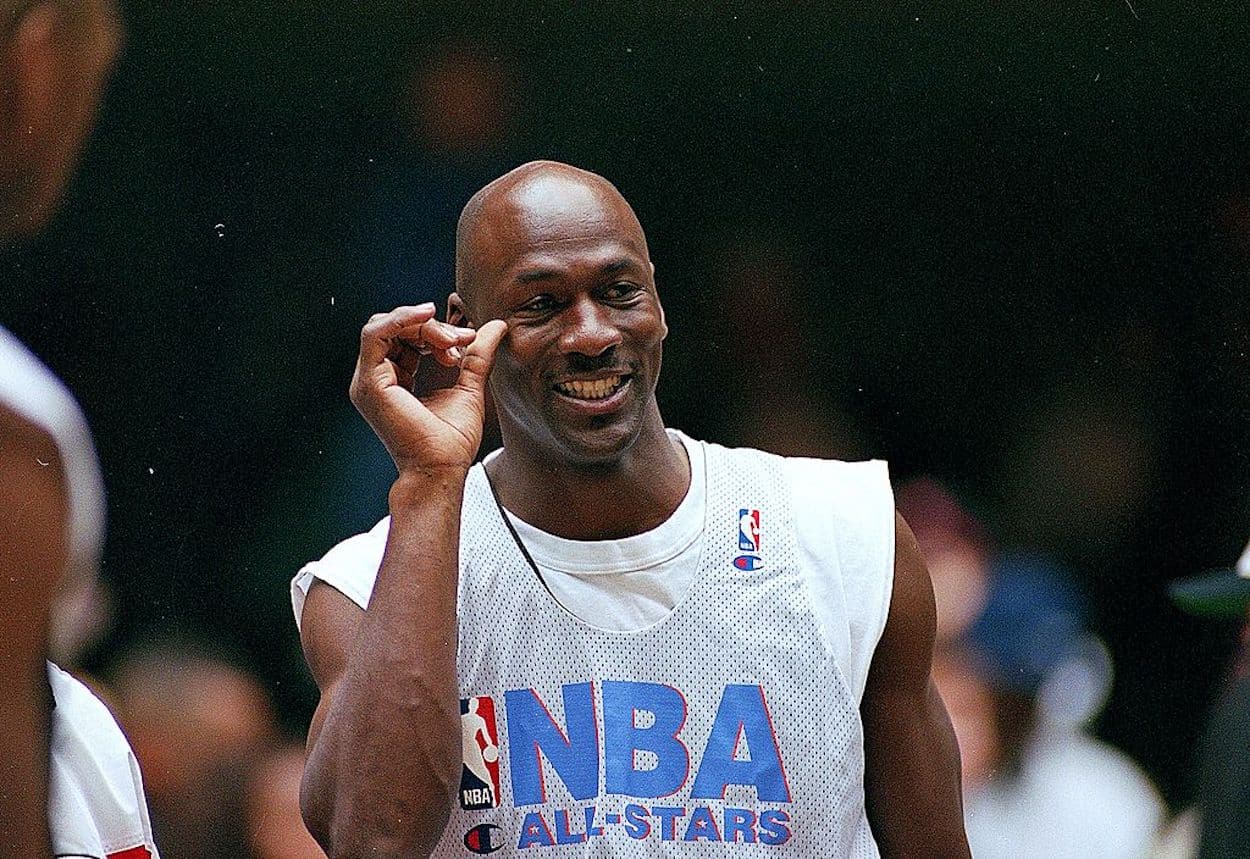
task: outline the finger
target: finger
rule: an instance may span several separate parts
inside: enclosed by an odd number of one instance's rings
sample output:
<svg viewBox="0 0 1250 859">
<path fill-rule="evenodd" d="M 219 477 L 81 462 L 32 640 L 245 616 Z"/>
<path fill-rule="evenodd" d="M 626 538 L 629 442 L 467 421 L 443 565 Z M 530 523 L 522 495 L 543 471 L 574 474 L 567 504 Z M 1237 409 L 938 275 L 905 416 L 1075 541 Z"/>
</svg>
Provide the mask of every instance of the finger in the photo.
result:
<svg viewBox="0 0 1250 859">
<path fill-rule="evenodd" d="M 464 354 L 459 346 L 454 346 L 448 349 L 433 349 L 429 353 L 438 363 L 445 367 L 458 367 Z"/>
<path fill-rule="evenodd" d="M 397 384 L 405 388 L 411 389 L 422 355 L 418 348 L 402 341 L 397 341 L 392 343 L 387 357 L 396 367 Z"/>
<path fill-rule="evenodd" d="M 418 327 L 434 317 L 436 310 L 433 302 L 419 305 L 399 307 L 387 313 L 374 314 L 362 328 L 359 361 L 363 368 L 377 367 L 386 357 L 393 339 L 400 333 L 409 328 Z"/>
<path fill-rule="evenodd" d="M 453 347 L 466 345 L 472 341 L 477 333 L 472 329 L 459 327 L 431 319 L 417 324 L 407 326 L 396 332 L 395 337 L 406 341 L 419 343 L 426 352 L 438 349 L 448 349 Z"/>
<path fill-rule="evenodd" d="M 498 348 L 507 331 L 507 324 L 502 320 L 492 320 L 477 330 L 474 340 L 463 349 L 464 355 L 460 365 L 460 372 L 456 386 L 477 393 L 481 393 L 494 363 Z"/>
</svg>

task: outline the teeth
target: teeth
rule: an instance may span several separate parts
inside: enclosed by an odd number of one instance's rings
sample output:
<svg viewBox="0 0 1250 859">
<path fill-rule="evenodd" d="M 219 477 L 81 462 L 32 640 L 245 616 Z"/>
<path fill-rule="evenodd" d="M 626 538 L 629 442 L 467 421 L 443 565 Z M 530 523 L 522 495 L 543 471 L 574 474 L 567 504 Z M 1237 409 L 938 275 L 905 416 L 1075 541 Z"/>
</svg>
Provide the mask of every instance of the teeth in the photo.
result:
<svg viewBox="0 0 1250 859">
<path fill-rule="evenodd" d="M 557 384 L 556 388 L 563 394 L 581 399 L 602 399 L 614 393 L 620 386 L 622 382 L 622 377 L 618 375 L 603 379 L 590 381 L 575 380 Z"/>
</svg>

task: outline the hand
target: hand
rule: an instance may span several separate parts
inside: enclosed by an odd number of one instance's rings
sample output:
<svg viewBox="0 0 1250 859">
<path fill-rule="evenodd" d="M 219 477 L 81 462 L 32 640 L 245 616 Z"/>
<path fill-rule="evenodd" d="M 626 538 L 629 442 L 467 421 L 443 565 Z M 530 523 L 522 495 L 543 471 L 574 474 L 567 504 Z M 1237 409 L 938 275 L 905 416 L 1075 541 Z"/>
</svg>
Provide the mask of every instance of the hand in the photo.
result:
<svg viewBox="0 0 1250 859">
<path fill-rule="evenodd" d="M 477 329 L 461 328 L 436 320 L 434 303 L 396 308 L 389 313 L 375 314 L 362 329 L 360 353 L 350 388 L 351 400 L 387 448 L 401 473 L 411 470 L 466 469 L 472 464 L 481 440 L 485 412 L 484 395 L 486 381 L 507 326 L 502 320 L 494 320 Z M 412 392 L 413 381 L 420 359 L 426 353 L 448 368 L 460 365 L 456 383 L 419 400 Z"/>
</svg>

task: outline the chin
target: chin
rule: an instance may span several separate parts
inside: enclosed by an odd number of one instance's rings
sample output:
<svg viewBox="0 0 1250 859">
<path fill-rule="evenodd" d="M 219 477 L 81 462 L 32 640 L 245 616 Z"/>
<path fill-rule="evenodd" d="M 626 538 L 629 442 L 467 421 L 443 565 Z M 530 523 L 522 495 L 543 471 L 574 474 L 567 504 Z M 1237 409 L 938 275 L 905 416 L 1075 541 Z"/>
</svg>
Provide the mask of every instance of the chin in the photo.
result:
<svg viewBox="0 0 1250 859">
<path fill-rule="evenodd" d="M 553 435 L 561 457 L 573 465 L 590 468 L 609 467 L 616 464 L 627 453 L 639 436 L 642 422 L 627 422 L 615 421 L 602 427 L 573 432 L 565 428 L 556 428 Z"/>
</svg>

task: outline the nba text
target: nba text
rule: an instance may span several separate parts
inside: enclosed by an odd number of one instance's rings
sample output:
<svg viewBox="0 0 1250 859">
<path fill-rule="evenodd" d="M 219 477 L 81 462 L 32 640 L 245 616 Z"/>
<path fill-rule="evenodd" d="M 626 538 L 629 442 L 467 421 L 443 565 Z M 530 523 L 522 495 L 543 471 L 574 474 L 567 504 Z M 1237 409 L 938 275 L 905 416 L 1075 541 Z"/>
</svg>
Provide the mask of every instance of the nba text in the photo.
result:
<svg viewBox="0 0 1250 859">
<path fill-rule="evenodd" d="M 792 802 L 785 767 L 762 685 L 728 684 L 723 687 L 708 727 L 697 732 L 688 725 L 688 701 L 682 691 L 668 684 L 612 680 L 564 685 L 559 692 L 564 716 L 558 720 L 534 688 L 508 690 L 502 695 L 508 735 L 500 742 L 495 725 L 493 700 L 487 696 L 465 699 L 461 708 L 465 724 L 466 764 L 460 806 L 470 810 L 499 806 L 498 750 L 504 750 L 514 808 L 548 806 L 526 812 L 517 843 L 519 848 L 578 843 L 617 829 L 632 839 L 680 840 L 780 844 L 790 839 L 789 815 L 785 810 L 749 806 Z M 635 801 L 571 807 L 567 804 L 615 796 Z M 695 721 L 707 727 L 707 717 Z"/>
</svg>

